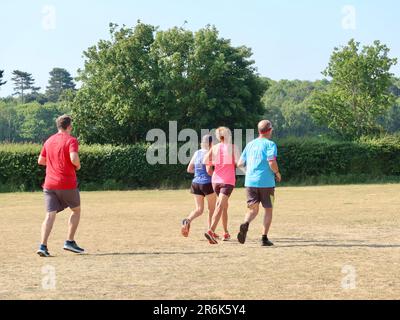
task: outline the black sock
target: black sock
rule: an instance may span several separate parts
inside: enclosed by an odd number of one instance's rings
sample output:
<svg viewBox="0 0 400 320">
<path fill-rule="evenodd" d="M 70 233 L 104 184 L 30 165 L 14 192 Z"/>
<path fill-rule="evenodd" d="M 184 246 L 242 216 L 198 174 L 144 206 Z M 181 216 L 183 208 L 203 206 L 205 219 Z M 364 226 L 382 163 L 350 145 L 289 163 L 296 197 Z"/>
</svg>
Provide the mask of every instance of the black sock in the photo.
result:
<svg viewBox="0 0 400 320">
<path fill-rule="evenodd" d="M 263 235 L 262 238 L 263 240 L 267 240 L 268 241 L 269 240 L 267 235 Z"/>
</svg>

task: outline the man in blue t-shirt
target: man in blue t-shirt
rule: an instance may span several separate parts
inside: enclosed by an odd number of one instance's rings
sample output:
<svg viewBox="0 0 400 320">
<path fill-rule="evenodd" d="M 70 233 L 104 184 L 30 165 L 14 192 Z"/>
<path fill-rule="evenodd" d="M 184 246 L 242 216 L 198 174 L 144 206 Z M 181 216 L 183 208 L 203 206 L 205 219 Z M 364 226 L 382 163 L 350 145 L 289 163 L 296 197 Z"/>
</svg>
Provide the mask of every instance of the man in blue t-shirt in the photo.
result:
<svg viewBox="0 0 400 320">
<path fill-rule="evenodd" d="M 276 182 L 281 182 L 281 177 L 277 161 L 277 147 L 275 143 L 270 140 L 272 136 L 273 130 L 271 122 L 267 120 L 263 120 L 258 124 L 259 138 L 254 140 L 248 144 L 243 152 L 240 160 L 238 166 L 246 168 L 246 177 L 245 184 L 247 195 L 247 204 L 250 211 L 246 214 L 245 221 L 240 227 L 240 231 L 238 235 L 238 240 L 241 244 L 245 243 L 250 223 L 255 219 L 259 212 L 259 205 L 261 204 L 265 210 L 264 225 L 264 230 L 262 238 L 262 246 L 273 246 L 273 244 L 268 238 L 268 234 L 272 221 L 272 217 Z"/>
</svg>

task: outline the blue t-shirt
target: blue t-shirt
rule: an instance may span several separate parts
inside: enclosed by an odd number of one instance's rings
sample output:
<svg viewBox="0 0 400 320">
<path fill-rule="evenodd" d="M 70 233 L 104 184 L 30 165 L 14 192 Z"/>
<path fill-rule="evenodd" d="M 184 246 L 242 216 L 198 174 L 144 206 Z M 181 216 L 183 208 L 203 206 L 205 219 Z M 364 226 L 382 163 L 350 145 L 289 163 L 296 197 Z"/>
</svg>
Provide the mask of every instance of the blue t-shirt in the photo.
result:
<svg viewBox="0 0 400 320">
<path fill-rule="evenodd" d="M 194 172 L 195 177 L 193 181 L 193 183 L 201 184 L 202 185 L 211 183 L 211 176 L 209 176 L 206 169 L 206 165 L 203 164 L 204 157 L 205 157 L 208 151 L 203 149 L 196 151 L 194 155 Z"/>
<path fill-rule="evenodd" d="M 269 161 L 277 159 L 277 147 L 274 142 L 264 138 L 258 138 L 248 144 L 242 154 L 241 158 L 247 168 L 245 184 L 246 187 L 267 188 L 272 188 L 276 186 L 275 180 L 275 176 L 269 165 Z"/>
</svg>

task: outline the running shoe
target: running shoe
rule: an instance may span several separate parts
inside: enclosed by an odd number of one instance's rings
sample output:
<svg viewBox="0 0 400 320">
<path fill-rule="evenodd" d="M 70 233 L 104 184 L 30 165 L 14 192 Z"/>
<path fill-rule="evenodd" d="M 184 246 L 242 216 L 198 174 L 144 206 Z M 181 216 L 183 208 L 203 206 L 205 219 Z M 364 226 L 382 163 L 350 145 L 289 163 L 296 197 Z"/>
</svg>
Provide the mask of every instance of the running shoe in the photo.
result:
<svg viewBox="0 0 400 320">
<path fill-rule="evenodd" d="M 240 226 L 240 231 L 237 237 L 239 243 L 244 244 L 246 241 L 247 234 L 249 227 L 249 223 L 245 223 Z"/>
<path fill-rule="evenodd" d="M 40 245 L 39 250 L 38 249 L 37 254 L 41 257 L 50 257 L 50 254 L 48 250 L 47 246 L 43 245 Z"/>
<path fill-rule="evenodd" d="M 264 235 L 262 238 L 261 243 L 262 241 L 262 246 L 268 247 L 273 246 L 275 245 L 268 239 L 268 237 Z"/>
<path fill-rule="evenodd" d="M 190 220 L 188 219 L 184 219 L 182 223 L 181 232 L 184 237 L 188 237 L 189 236 L 190 228 Z"/>
<path fill-rule="evenodd" d="M 231 239 L 231 235 L 229 233 L 225 233 L 223 237 L 223 241 L 230 241 Z"/>
<path fill-rule="evenodd" d="M 205 237 L 206 237 L 210 244 L 218 244 L 218 242 L 213 231 L 209 230 L 209 231 L 205 233 Z"/>
<path fill-rule="evenodd" d="M 80 248 L 75 241 L 66 241 L 64 245 L 64 250 L 74 252 L 72 253 L 77 253 L 79 254 L 84 253 L 84 249 Z"/>
</svg>

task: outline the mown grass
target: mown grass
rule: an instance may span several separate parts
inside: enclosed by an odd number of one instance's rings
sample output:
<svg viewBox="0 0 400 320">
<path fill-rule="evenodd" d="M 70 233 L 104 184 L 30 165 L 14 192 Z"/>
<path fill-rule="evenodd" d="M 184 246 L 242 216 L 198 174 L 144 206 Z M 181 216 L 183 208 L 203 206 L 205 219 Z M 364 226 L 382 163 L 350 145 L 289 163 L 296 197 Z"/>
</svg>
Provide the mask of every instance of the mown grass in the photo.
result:
<svg viewBox="0 0 400 320">
<path fill-rule="evenodd" d="M 400 280 L 398 276 L 400 265 L 400 238 L 399 229 L 400 185 L 315 186 L 314 187 L 278 188 L 273 223 L 269 237 L 276 245 L 272 248 L 261 248 L 260 243 L 262 216 L 258 217 L 250 227 L 247 243 L 243 246 L 238 244 L 235 238 L 246 211 L 245 189 L 235 189 L 230 200 L 229 227 L 234 240 L 214 246 L 209 245 L 203 235 L 206 228 L 206 215 L 193 222 L 189 239 L 180 236 L 180 223 L 194 207 L 193 197 L 186 191 L 82 192 L 82 220 L 77 236 L 78 243 L 86 249 L 87 255 L 79 256 L 62 251 L 62 246 L 66 236 L 68 212 L 59 214 L 48 246 L 54 258 L 42 259 L 35 255 L 40 236 L 40 227 L 45 214 L 42 193 L 0 194 L 0 223 L 2 227 L 1 240 L 6 244 L 1 251 L 0 299 L 234 299 L 398 299 L 400 295 Z M 47 290 L 42 284 L 48 274 L 42 272 L 44 267 L 55 270 L 56 281 L 54 290 Z M 355 271 L 355 289 L 350 289 L 343 286 L 348 275 L 348 265 Z M 223 232 L 219 226 L 217 233 Z"/>
</svg>

